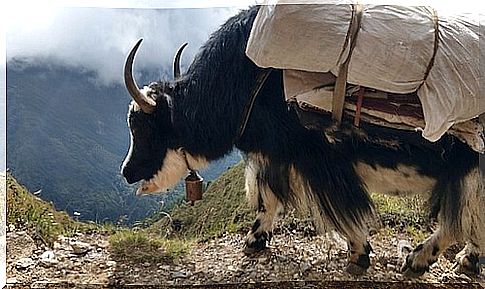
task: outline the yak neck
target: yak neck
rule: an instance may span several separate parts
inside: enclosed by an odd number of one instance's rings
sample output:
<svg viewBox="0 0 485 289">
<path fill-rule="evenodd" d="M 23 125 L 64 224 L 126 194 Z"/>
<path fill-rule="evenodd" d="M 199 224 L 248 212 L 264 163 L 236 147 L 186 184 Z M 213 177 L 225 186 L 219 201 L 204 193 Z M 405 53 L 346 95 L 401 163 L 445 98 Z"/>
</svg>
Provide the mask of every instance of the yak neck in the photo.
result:
<svg viewBox="0 0 485 289">
<path fill-rule="evenodd" d="M 243 120 L 244 109 L 249 99 L 258 74 L 261 70 L 246 57 L 245 49 L 254 18 L 257 13 L 257 8 L 253 7 L 232 17 L 215 32 L 201 49 L 190 66 L 186 74 L 177 82 L 176 91 L 174 125 L 181 134 L 185 148 L 192 153 L 202 155 L 210 160 L 222 157 L 232 149 L 240 126 Z"/>
</svg>

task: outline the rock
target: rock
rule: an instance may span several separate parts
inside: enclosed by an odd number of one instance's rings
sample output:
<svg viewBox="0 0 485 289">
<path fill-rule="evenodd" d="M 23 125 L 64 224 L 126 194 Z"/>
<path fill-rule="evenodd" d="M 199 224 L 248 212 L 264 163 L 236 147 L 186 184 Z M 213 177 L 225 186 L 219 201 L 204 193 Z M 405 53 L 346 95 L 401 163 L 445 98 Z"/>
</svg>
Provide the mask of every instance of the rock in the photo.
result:
<svg viewBox="0 0 485 289">
<path fill-rule="evenodd" d="M 305 263 L 300 264 L 300 268 L 301 272 L 305 272 L 311 268 L 311 265 L 307 262 L 303 262 Z"/>
<path fill-rule="evenodd" d="M 386 267 L 388 271 L 395 271 L 396 270 L 396 266 L 392 264 L 387 264 Z"/>
<path fill-rule="evenodd" d="M 15 278 L 7 278 L 6 281 L 7 284 L 11 284 L 18 283 L 18 280 Z"/>
<path fill-rule="evenodd" d="M 91 250 L 92 250 L 92 248 L 90 244 L 84 242 L 78 241 L 72 241 L 74 242 L 70 242 L 70 244 L 73 249 L 73 251 L 74 253 L 79 255 L 84 254 Z"/>
<path fill-rule="evenodd" d="M 269 262 L 269 258 L 267 257 L 263 257 L 265 256 L 258 258 L 258 262 L 261 264 L 267 264 Z"/>
<path fill-rule="evenodd" d="M 57 260 L 55 255 L 53 251 L 48 251 L 50 250 L 46 251 L 40 256 L 39 260 L 41 264 L 48 267 L 53 266 L 59 263 L 59 261 Z"/>
<path fill-rule="evenodd" d="M 30 288 L 34 289 L 35 288 L 47 288 L 47 286 L 52 282 L 46 281 L 37 281 L 32 283 Z"/>
<path fill-rule="evenodd" d="M 228 271 L 232 271 L 232 272 L 236 271 L 235 267 L 231 265 L 230 264 L 227 268 Z"/>
<path fill-rule="evenodd" d="M 408 254 L 412 252 L 413 251 L 413 247 L 411 243 L 409 241 L 405 240 L 400 240 L 398 243 L 397 250 L 399 251 L 397 252 L 399 260 L 404 260 Z"/>
<path fill-rule="evenodd" d="M 215 276 L 212 278 L 212 281 L 216 283 L 220 283 L 223 279 L 223 278 L 222 274 L 219 274 Z"/>
<path fill-rule="evenodd" d="M 112 267 L 116 266 L 117 262 L 115 261 L 109 260 L 111 261 L 107 261 L 106 264 L 108 267 Z"/>
<path fill-rule="evenodd" d="M 465 274 L 463 274 L 463 273 L 458 276 L 461 280 L 463 280 L 467 282 L 471 282 L 472 280 L 470 277 Z"/>
<path fill-rule="evenodd" d="M 57 251 L 58 250 L 65 250 L 65 248 L 60 242 L 56 241 L 53 244 L 53 249 Z"/>
<path fill-rule="evenodd" d="M 95 245 L 99 248 L 105 249 L 109 247 L 109 242 L 105 240 L 102 240 L 100 241 Z"/>
<path fill-rule="evenodd" d="M 26 269 L 34 265 L 35 263 L 32 259 L 27 257 L 28 258 L 22 258 L 16 261 L 16 268 L 19 269 Z"/>
</svg>

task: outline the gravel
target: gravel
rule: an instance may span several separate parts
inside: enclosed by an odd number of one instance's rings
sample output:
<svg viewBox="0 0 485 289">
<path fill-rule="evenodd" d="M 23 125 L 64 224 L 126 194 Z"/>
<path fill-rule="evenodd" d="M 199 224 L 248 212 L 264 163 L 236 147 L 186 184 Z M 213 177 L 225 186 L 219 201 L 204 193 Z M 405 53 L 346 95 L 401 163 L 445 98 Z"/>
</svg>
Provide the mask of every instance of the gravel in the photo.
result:
<svg viewBox="0 0 485 289">
<path fill-rule="evenodd" d="M 350 281 L 407 281 L 399 271 L 400 266 L 399 249 L 408 245 L 410 237 L 405 235 L 393 236 L 380 231 L 369 239 L 374 249 L 371 265 L 366 275 L 356 278 L 345 272 L 347 246 L 345 241 L 331 234 L 315 236 L 296 231 L 288 231 L 275 234 L 269 249 L 253 257 L 246 256 L 242 253 L 245 236 L 238 234 L 228 234 L 216 239 L 194 245 L 189 254 L 174 262 L 165 263 L 143 262 L 135 264 L 127 260 L 114 260 L 110 254 L 107 236 L 96 234 L 85 234 L 69 238 L 61 236 L 51 249 L 37 247 L 32 239 L 24 232 L 10 232 L 7 236 L 8 255 L 7 260 L 7 275 L 9 283 L 57 282 L 75 282 L 103 284 L 141 284 L 186 285 L 224 283 L 327 280 Z M 442 256 L 431 268 L 429 272 L 413 282 L 448 282 L 463 283 L 478 282 L 484 285 L 485 279 L 483 275 L 472 279 L 464 274 L 458 275 L 453 272 L 453 260 Z M 82 254 L 71 244 L 82 244 Z"/>
</svg>

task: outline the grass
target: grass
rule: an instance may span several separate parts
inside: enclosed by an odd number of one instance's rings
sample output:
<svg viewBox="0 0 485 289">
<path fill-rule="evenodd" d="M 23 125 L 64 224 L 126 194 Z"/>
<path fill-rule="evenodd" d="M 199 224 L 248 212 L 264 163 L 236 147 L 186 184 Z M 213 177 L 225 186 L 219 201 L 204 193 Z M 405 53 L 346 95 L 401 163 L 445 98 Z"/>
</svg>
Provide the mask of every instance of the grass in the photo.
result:
<svg viewBox="0 0 485 289">
<path fill-rule="evenodd" d="M 150 235 L 144 230 L 137 231 L 125 229 L 117 232 L 110 237 L 109 240 L 111 247 L 111 251 L 115 258 L 137 263 L 146 262 L 155 262 L 155 263 L 172 261 L 185 255 L 189 252 L 192 242 L 180 239 L 168 239 L 159 237 L 154 235 Z"/>
<path fill-rule="evenodd" d="M 56 211 L 52 204 L 42 200 L 29 192 L 26 188 L 18 183 L 13 176 L 7 173 L 7 224 L 30 231 L 34 237 L 47 245 L 52 245 L 59 235 L 64 235 L 69 236 L 77 232 L 84 232 L 90 230 L 94 230 L 98 227 L 93 224 L 86 224 L 74 220 L 65 212 Z"/>
<path fill-rule="evenodd" d="M 97 224 L 93 222 L 84 223 L 77 221 L 70 217 L 67 213 L 55 210 L 52 204 L 43 200 L 32 194 L 23 186 L 18 183 L 13 176 L 7 173 L 7 224 L 12 225 L 22 230 L 27 230 L 35 239 L 40 241 L 47 245 L 52 246 L 58 235 L 71 236 L 78 232 L 95 232 L 107 235 L 110 235 L 109 240 L 112 252 L 116 257 L 134 262 L 167 261 L 174 260 L 186 254 L 191 246 L 191 242 L 180 239 L 167 239 L 151 235 L 142 230 L 123 228 L 111 223 Z"/>
<path fill-rule="evenodd" d="M 187 238 L 205 239 L 220 236 L 225 233 L 234 233 L 243 231 L 250 227 L 252 221 L 254 221 L 255 214 L 250 208 L 246 201 L 244 187 L 244 164 L 241 162 L 227 171 L 216 180 L 209 185 L 203 196 L 203 200 L 196 202 L 194 206 L 186 204 L 182 204 L 174 208 L 170 213 L 170 218 L 166 217 L 155 223 L 148 229 L 152 232 L 156 233 L 171 231 L 176 235 L 183 236 Z M 179 230 L 172 230 L 173 224 L 180 224 Z"/>
<path fill-rule="evenodd" d="M 426 202 L 422 196 L 417 195 L 409 197 L 404 197 L 390 196 L 378 194 L 371 194 L 371 196 L 374 201 L 379 212 L 380 217 L 384 226 L 383 231 L 391 236 L 400 233 L 404 233 L 412 238 L 413 244 L 415 245 L 425 240 L 431 230 L 432 225 L 428 217 L 428 213 L 426 211 Z"/>
</svg>

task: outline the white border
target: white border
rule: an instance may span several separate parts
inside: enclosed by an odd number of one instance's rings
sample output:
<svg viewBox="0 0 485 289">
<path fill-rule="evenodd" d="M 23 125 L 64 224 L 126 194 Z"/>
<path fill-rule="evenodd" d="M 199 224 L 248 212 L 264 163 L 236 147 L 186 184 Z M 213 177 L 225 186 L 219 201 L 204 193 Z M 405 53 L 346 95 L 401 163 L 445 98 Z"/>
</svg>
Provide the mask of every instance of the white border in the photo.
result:
<svg viewBox="0 0 485 289">
<path fill-rule="evenodd" d="M 4 287 L 6 283 L 6 175 L 3 170 L 6 169 L 6 25 L 5 21 L 6 9 L 2 9 L 3 4 L 1 4 L 0 21 L 0 58 L 3 59 L 0 63 L 0 119 L 0 153 L 3 153 L 0 156 L 0 221 L 0 288 Z"/>
</svg>

